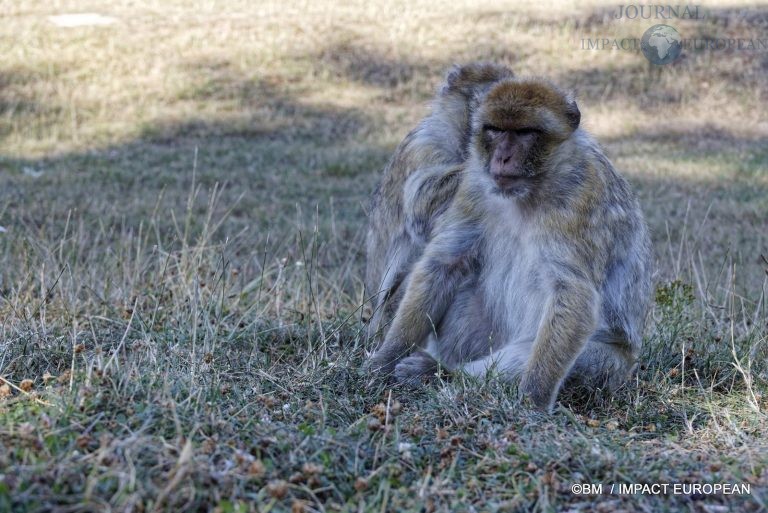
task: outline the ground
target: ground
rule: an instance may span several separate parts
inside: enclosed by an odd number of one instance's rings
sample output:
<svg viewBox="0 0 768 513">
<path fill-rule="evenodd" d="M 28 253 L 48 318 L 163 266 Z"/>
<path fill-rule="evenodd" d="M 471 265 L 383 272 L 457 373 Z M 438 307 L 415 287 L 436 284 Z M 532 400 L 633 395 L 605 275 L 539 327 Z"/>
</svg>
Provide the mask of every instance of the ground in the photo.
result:
<svg viewBox="0 0 768 513">
<path fill-rule="evenodd" d="M 702 4 L 703 20 L 615 20 L 616 4 L 588 2 L 568 7 L 554 3 L 396 2 L 190 1 L 0 1 L 0 415 L 0 511 L 704 511 L 763 511 L 768 501 L 768 314 L 765 300 L 768 246 L 768 50 L 685 48 L 674 64 L 655 68 L 637 51 L 587 49 L 584 38 L 638 38 L 654 23 L 672 24 L 684 38 L 766 38 L 768 8 L 724 3 Z M 657 263 L 655 303 L 647 329 L 641 367 L 630 383 L 616 394 L 565 391 L 552 415 L 537 414 L 517 401 L 515 386 L 454 376 L 418 391 L 372 381 L 359 369 L 368 349 L 363 324 L 370 310 L 362 287 L 367 197 L 396 144 L 426 111 L 426 104 L 449 64 L 483 59 L 508 65 L 519 74 L 544 76 L 577 93 L 585 126 L 635 188 L 652 231 Z M 662 484 L 749 484 L 749 492 L 734 494 L 619 493 L 618 485 Z M 49 16 L 93 12 L 85 26 Z M 595 485 L 575 494 L 573 484 Z"/>
</svg>

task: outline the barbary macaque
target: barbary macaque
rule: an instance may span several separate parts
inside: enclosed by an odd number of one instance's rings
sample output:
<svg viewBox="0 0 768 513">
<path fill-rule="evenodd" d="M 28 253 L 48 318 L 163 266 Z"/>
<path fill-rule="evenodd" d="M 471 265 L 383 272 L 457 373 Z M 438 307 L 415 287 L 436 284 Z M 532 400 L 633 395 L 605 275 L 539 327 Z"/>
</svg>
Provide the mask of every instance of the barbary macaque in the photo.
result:
<svg viewBox="0 0 768 513">
<path fill-rule="evenodd" d="M 437 366 L 481 376 L 493 370 L 508 379 L 519 379 L 519 391 L 538 407 L 550 411 L 566 377 L 613 390 L 622 384 L 634 367 L 642 342 L 642 334 L 651 293 L 652 250 L 642 212 L 626 181 L 615 170 L 593 138 L 580 127 L 580 111 L 574 99 L 545 80 L 507 77 L 494 81 L 469 108 L 471 127 L 467 158 L 456 172 L 459 182 L 443 214 L 434 217 L 425 247 L 399 287 L 405 291 L 383 341 L 366 366 L 375 373 L 393 374 L 398 381 L 416 383 L 435 372 Z"/>
</svg>

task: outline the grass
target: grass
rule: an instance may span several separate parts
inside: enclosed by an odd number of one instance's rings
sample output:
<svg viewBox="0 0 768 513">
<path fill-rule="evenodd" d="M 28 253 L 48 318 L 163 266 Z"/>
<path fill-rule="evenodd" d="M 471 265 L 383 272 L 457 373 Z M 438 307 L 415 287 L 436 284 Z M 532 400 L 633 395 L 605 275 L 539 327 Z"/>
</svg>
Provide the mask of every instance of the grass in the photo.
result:
<svg viewBox="0 0 768 513">
<path fill-rule="evenodd" d="M 397 2 L 387 7 L 360 2 L 113 2 L 107 7 L 83 0 L 0 2 L 0 173 L 0 396 L 0 511 L 760 511 L 768 508 L 768 317 L 765 300 L 768 265 L 768 124 L 768 54 L 757 52 L 687 51 L 675 65 L 652 69 L 638 53 L 580 51 L 581 37 L 638 37 L 653 21 L 612 21 L 613 4 L 590 2 L 571 8 L 553 4 Z M 362 285 L 365 209 L 369 192 L 393 148 L 420 116 L 446 65 L 478 59 L 505 62 L 521 74 L 544 75 L 578 92 L 585 123 L 636 188 L 653 233 L 658 265 L 656 297 L 640 369 L 630 384 L 612 397 L 581 391 L 564 392 L 553 416 L 539 415 L 517 403 L 514 387 L 456 376 L 419 391 L 373 383 L 359 369 L 369 347 L 362 330 L 369 311 Z M 763 5 L 705 4 L 708 19 L 669 21 L 685 36 L 762 37 L 768 13 Z M 610 494 L 610 485 L 624 483 L 748 483 L 748 495 Z M 91 10 L 118 19 L 105 27 L 57 28 L 47 16 Z M 574 483 L 604 484 L 603 494 L 573 494 Z"/>
</svg>

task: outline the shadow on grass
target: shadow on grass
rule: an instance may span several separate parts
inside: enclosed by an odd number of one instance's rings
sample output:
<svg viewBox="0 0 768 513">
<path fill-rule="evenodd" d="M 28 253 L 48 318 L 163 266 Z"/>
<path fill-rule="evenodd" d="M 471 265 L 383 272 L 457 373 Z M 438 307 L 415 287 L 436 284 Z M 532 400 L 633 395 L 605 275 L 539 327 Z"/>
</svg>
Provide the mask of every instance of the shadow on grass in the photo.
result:
<svg viewBox="0 0 768 513">
<path fill-rule="evenodd" d="M 316 65 L 320 73 L 381 89 L 394 89 L 424 77 L 430 77 L 432 70 L 446 64 L 428 60 L 402 56 L 395 58 L 384 54 L 377 49 L 364 47 L 350 42 L 335 42 L 325 47 L 315 55 Z"/>
<path fill-rule="evenodd" d="M 183 211 L 193 183 L 208 190 L 216 184 L 224 184 L 223 205 L 235 205 L 233 215 L 239 226 L 254 223 L 290 223 L 299 208 L 310 214 L 316 205 L 335 200 L 336 213 L 352 220 L 359 219 L 375 173 L 384 164 L 389 150 L 358 142 L 374 125 L 362 108 L 345 108 L 329 103 L 307 101 L 303 96 L 307 92 L 273 77 L 244 76 L 226 61 L 211 60 L 186 64 L 190 84 L 177 100 L 204 107 L 204 114 L 193 113 L 179 119 L 160 119 L 143 125 L 138 136 L 122 143 L 35 159 L 0 157 L 0 197 L 5 207 L 3 223 L 13 225 L 20 221 L 31 226 L 64 226 L 71 211 L 84 216 L 91 222 L 138 224 L 151 215 L 161 194 L 164 204 L 177 211 Z"/>
</svg>

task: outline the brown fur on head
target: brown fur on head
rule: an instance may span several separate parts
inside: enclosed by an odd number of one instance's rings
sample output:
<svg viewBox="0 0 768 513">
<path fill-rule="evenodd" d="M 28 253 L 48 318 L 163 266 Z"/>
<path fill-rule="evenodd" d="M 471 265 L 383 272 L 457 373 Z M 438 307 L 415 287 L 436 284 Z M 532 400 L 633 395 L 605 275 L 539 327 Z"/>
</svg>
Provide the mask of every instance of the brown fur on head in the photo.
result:
<svg viewBox="0 0 768 513">
<path fill-rule="evenodd" d="M 566 139 L 578 128 L 580 121 L 580 112 L 576 103 L 572 96 L 561 91 L 544 80 L 526 79 L 521 80 L 511 79 L 496 84 L 487 94 L 481 104 L 479 119 L 481 126 L 475 126 L 476 132 L 488 127 L 503 131 L 531 129 L 539 131 L 549 138 L 560 142 Z"/>
</svg>

